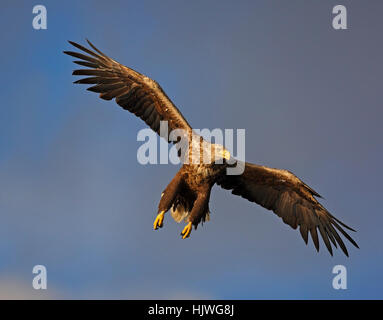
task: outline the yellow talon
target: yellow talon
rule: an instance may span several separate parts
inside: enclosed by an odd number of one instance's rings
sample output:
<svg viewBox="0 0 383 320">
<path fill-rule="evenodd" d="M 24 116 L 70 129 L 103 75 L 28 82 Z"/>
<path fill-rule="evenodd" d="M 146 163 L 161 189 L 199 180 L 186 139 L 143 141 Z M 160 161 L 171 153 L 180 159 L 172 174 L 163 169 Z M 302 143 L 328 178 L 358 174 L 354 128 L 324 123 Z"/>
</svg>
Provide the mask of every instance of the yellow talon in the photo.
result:
<svg viewBox="0 0 383 320">
<path fill-rule="evenodd" d="M 165 211 L 161 211 L 157 216 L 154 222 L 153 226 L 154 230 L 157 230 L 158 228 L 162 228 L 163 224 L 164 217 Z"/>
<path fill-rule="evenodd" d="M 188 238 L 190 236 L 192 228 L 192 222 L 189 222 L 185 227 L 181 233 L 183 239 Z"/>
</svg>

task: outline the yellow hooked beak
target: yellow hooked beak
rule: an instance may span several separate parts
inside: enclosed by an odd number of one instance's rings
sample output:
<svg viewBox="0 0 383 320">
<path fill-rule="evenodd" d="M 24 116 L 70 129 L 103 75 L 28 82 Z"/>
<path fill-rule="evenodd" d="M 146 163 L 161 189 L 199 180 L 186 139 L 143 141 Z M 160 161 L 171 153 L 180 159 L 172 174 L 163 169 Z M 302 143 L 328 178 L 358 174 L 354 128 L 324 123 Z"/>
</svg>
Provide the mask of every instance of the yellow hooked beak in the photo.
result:
<svg viewBox="0 0 383 320">
<path fill-rule="evenodd" d="M 225 149 L 224 149 L 222 153 L 222 158 L 227 159 L 225 160 L 229 160 L 231 156 L 229 151 Z"/>
</svg>

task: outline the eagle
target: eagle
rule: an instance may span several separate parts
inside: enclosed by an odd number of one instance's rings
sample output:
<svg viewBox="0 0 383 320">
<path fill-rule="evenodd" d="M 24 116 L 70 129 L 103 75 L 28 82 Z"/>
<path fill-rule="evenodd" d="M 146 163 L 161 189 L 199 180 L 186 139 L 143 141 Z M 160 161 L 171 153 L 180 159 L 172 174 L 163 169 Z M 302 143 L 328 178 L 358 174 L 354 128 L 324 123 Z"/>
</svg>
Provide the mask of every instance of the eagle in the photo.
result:
<svg viewBox="0 0 383 320">
<path fill-rule="evenodd" d="M 84 77 L 73 83 L 92 85 L 86 89 L 98 93 L 100 98 L 107 100 L 114 100 L 119 106 L 140 118 L 154 131 L 161 135 L 161 122 L 166 122 L 168 134 L 178 129 L 187 141 L 182 166 L 175 176 L 162 192 L 153 226 L 154 230 L 163 227 L 165 213 L 169 211 L 176 222 L 185 221 L 186 225 L 180 234 L 183 239 L 190 237 L 193 226 L 196 230 L 199 224 L 209 220 L 210 213 L 209 204 L 211 190 L 215 184 L 265 208 L 272 211 L 294 230 L 298 228 L 306 246 L 310 234 L 315 248 L 319 252 L 319 241 L 318 232 L 330 254 L 333 255 L 332 244 L 335 248 L 340 247 L 347 257 L 348 252 L 340 234 L 359 249 L 357 244 L 345 230 L 356 231 L 335 217 L 318 202 L 320 195 L 291 172 L 286 170 L 272 168 L 243 161 L 243 173 L 235 175 L 227 175 L 227 170 L 236 160 L 224 146 L 206 141 L 194 131 L 185 118 L 156 81 L 114 60 L 103 53 L 88 40 L 88 48 L 69 40 L 69 43 L 79 50 L 72 51 L 63 52 L 77 59 L 73 62 L 85 68 L 74 70 L 72 75 Z M 202 154 L 209 154 L 210 161 L 199 161 Z M 189 152 L 196 149 L 200 152 Z"/>
</svg>

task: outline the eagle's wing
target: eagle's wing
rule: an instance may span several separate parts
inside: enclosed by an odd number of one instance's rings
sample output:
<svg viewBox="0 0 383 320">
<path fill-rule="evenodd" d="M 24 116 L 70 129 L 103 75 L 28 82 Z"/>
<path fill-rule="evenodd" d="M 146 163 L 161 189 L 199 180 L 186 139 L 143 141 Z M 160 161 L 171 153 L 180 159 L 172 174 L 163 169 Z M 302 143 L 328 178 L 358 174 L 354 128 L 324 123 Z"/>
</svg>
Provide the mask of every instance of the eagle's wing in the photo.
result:
<svg viewBox="0 0 383 320">
<path fill-rule="evenodd" d="M 97 49 L 87 40 L 89 45 L 95 50 L 93 51 L 88 49 L 70 40 L 69 43 L 87 54 L 69 51 L 63 52 L 80 60 L 73 62 L 82 66 L 88 67 L 88 69 L 81 69 L 73 71 L 73 75 L 86 76 L 88 77 L 75 81 L 75 83 L 86 84 L 94 85 L 87 89 L 94 92 L 100 93 L 100 98 L 107 100 L 115 99 L 118 105 L 139 117 L 156 132 L 160 135 L 160 121 L 168 121 L 168 134 L 175 129 L 182 129 L 185 135 L 191 132 L 191 128 L 181 113 L 164 92 L 157 82 L 121 64 L 110 58 Z"/>
<path fill-rule="evenodd" d="M 233 194 L 241 196 L 266 208 L 275 212 L 283 221 L 294 229 L 300 226 L 300 232 L 307 245 L 309 231 L 317 251 L 319 251 L 318 229 L 327 248 L 332 256 L 331 241 L 336 248 L 338 243 L 344 253 L 349 256 L 345 245 L 338 233 L 337 230 L 355 246 L 358 247 L 356 243 L 345 231 L 342 227 L 355 231 L 343 223 L 333 216 L 316 200 L 314 196 L 320 197 L 321 196 L 317 193 L 289 171 L 270 168 L 249 163 L 245 163 L 245 171 L 240 175 L 225 175 L 216 183 L 225 189 L 232 190 Z"/>
</svg>

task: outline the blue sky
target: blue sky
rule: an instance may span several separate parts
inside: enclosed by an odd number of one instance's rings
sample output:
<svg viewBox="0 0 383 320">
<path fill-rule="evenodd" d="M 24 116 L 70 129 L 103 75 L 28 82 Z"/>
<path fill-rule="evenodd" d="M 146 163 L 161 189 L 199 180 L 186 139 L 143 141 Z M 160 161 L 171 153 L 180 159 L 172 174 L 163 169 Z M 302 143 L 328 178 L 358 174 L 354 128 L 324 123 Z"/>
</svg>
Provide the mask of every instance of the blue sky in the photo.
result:
<svg viewBox="0 0 383 320">
<path fill-rule="evenodd" d="M 65 298 L 173 298 L 250 299 L 382 299 L 382 216 L 381 212 L 382 172 L 382 38 L 381 1 L 370 1 L 366 7 L 359 1 L 342 1 L 348 10 L 348 30 L 336 31 L 331 27 L 332 9 L 337 1 L 263 1 L 83 1 L 3 2 L 0 14 L 2 48 L 1 52 L 0 165 L 0 297 Z M 152 226 L 161 192 L 180 167 L 170 165 L 141 166 L 136 160 L 137 131 L 145 127 L 143 122 L 109 102 L 101 100 L 83 87 L 72 85 L 73 62 L 61 52 L 70 48 L 67 39 L 83 43 L 89 39 L 107 55 L 157 80 L 194 128 L 246 128 L 246 157 L 248 161 L 292 171 L 325 197 L 323 204 L 336 216 L 359 231 L 354 236 L 361 250 L 350 247 L 350 259 L 337 252 L 332 258 L 324 249 L 317 254 L 311 242 L 306 247 L 298 232 L 285 225 L 272 213 L 216 187 L 211 196 L 211 220 L 184 241 L 179 236 L 182 226 L 167 218 L 163 229 L 154 233 Z M 48 272 L 48 291 L 32 290 L 32 267 L 38 264 L 46 265 Z M 346 265 L 348 272 L 348 289 L 340 292 L 332 288 L 332 267 L 338 264 Z M 35 4 L 44 4 L 48 12 L 48 30 L 32 29 L 32 9 Z"/>
</svg>

